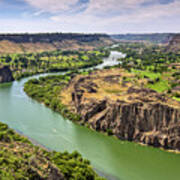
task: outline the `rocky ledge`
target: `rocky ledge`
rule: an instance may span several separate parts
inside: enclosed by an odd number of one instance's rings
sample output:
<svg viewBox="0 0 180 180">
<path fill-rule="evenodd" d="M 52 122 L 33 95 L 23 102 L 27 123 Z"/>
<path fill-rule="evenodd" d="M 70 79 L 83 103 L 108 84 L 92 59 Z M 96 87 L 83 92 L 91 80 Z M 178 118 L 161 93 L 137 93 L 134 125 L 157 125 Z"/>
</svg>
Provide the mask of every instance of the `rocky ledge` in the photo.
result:
<svg viewBox="0 0 180 180">
<path fill-rule="evenodd" d="M 11 71 L 8 66 L 1 67 L 0 65 L 0 83 L 9 82 L 13 81 L 14 79 Z"/>
<path fill-rule="evenodd" d="M 80 75 L 73 78 L 66 90 L 61 92 L 62 102 L 68 106 L 70 110 L 81 115 L 82 119 L 82 122 L 87 124 L 92 128 L 98 131 L 106 132 L 110 132 L 121 140 L 125 140 L 134 141 L 157 147 L 162 147 L 166 149 L 180 150 L 180 103 L 167 97 L 163 94 L 160 94 L 153 90 L 149 89 L 143 87 L 141 80 L 137 80 L 133 74 L 129 74 L 119 69 L 114 70 L 103 70 L 94 72 L 89 75 L 85 76 Z"/>
</svg>

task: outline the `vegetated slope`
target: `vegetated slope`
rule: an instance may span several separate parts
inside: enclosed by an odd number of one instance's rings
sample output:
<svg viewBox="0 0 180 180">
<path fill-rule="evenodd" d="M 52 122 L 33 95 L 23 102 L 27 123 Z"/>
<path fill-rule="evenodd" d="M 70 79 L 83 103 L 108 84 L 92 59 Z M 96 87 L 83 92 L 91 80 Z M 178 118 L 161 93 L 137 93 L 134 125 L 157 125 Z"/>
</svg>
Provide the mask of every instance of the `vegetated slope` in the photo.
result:
<svg viewBox="0 0 180 180">
<path fill-rule="evenodd" d="M 95 48 L 96 47 L 100 47 L 112 44 L 112 40 L 108 35 L 104 34 L 83 34 L 61 33 L 43 33 L 41 34 L 1 34 L 0 37 L 0 54 L 19 53 L 39 52 L 46 51 L 51 51 L 59 49 L 69 50 L 86 49 L 91 50 Z"/>
<path fill-rule="evenodd" d="M 123 34 L 111 35 L 112 38 L 117 40 L 128 41 L 149 41 L 155 43 L 168 43 L 172 36 L 173 38 L 174 34 L 172 33 L 153 33 L 151 34 Z"/>
<path fill-rule="evenodd" d="M 71 154 L 67 152 L 62 153 L 58 152 L 50 152 L 44 149 L 34 145 L 26 138 L 22 137 L 11 129 L 10 130 L 6 124 L 0 123 L 0 179 L 5 180 L 14 180 L 12 179 L 21 180 L 37 180 L 35 179 L 42 180 L 73 180 L 77 179 L 82 180 L 99 180 L 104 178 L 98 177 L 96 173 L 95 173 L 90 165 L 89 161 L 82 158 L 78 152 L 74 152 Z"/>
<path fill-rule="evenodd" d="M 129 73 L 121 69 L 111 69 L 107 70 L 96 71 L 88 75 L 84 76 L 80 75 L 73 78 L 68 86 L 60 94 L 62 104 L 65 104 L 71 111 L 80 115 L 81 121 L 97 131 L 107 132 L 116 136 L 120 139 L 139 142 L 157 147 L 162 147 L 168 149 L 180 150 L 180 103 L 170 98 L 151 89 L 145 88 L 146 80 L 144 79 L 138 79 L 137 74 Z"/>
<path fill-rule="evenodd" d="M 167 51 L 174 52 L 176 52 L 180 54 L 180 34 L 176 34 L 178 35 L 174 35 L 170 41 L 167 48 Z"/>
<path fill-rule="evenodd" d="M 13 74 L 14 79 L 19 79 L 23 77 L 28 76 L 39 73 L 51 72 L 64 71 L 75 69 L 91 67 L 96 65 L 102 63 L 102 58 L 109 56 L 109 51 L 101 49 L 102 50 L 84 51 L 81 50 L 77 51 L 69 50 L 63 51 L 59 50 L 53 51 L 47 51 L 40 53 L 33 53 L 19 54 L 1 55 L 0 58 L 0 65 L 8 66 L 10 70 L 14 73 Z M 5 75 L 5 71 L 3 71 L 4 73 L 4 77 Z"/>
</svg>

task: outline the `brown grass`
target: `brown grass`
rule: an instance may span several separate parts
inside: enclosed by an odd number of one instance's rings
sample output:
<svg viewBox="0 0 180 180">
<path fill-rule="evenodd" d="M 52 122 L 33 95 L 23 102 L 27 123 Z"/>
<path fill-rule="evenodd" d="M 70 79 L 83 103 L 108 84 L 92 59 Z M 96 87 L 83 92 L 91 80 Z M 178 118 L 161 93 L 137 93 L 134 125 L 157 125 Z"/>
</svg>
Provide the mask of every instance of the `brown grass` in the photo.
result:
<svg viewBox="0 0 180 180">
<path fill-rule="evenodd" d="M 82 101 L 87 102 L 92 99 L 101 100 L 103 100 L 107 98 L 116 101 L 118 100 L 128 102 L 144 102 L 148 101 L 154 103 L 160 102 L 167 105 L 178 108 L 180 108 L 180 104 L 176 101 L 172 100 L 171 98 L 167 98 L 164 102 L 157 96 L 158 94 L 149 93 L 151 94 L 139 93 L 139 94 L 135 92 L 133 93 L 127 93 L 128 89 L 132 87 L 140 89 L 142 88 L 142 83 L 146 84 L 148 80 L 137 79 L 135 75 L 136 74 L 126 72 L 125 70 L 121 69 L 109 69 L 107 70 L 99 70 L 94 72 L 90 75 L 84 76 L 80 75 L 76 76 L 65 90 L 61 92 L 62 99 L 62 103 L 69 106 L 70 107 L 72 107 L 73 102 L 72 101 L 72 94 L 75 90 L 74 91 L 74 87 L 78 80 L 83 77 L 87 77 L 83 83 L 78 84 L 79 87 L 85 91 L 83 94 Z M 97 86 L 96 91 L 98 92 L 94 93 L 90 93 L 87 89 L 83 87 L 84 83 L 86 85 L 90 83 L 90 82 L 96 84 Z M 162 96 L 163 98 L 163 95 L 159 94 L 160 98 Z M 124 77 L 127 77 L 125 78 L 129 81 L 126 81 Z"/>
</svg>

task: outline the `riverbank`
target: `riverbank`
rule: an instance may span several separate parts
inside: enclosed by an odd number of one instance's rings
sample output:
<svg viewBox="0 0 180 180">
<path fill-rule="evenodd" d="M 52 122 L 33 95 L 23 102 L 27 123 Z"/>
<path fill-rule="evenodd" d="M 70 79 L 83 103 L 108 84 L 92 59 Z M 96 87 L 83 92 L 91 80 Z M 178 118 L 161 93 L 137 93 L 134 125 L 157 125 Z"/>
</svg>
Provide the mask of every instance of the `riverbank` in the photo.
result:
<svg viewBox="0 0 180 180">
<path fill-rule="evenodd" d="M 55 180 L 74 179 L 78 178 L 85 179 L 95 179 L 99 180 L 104 178 L 97 177 L 99 176 L 93 171 L 89 161 L 82 158 L 80 154 L 76 152 L 70 153 L 66 152 L 62 153 L 53 151 L 48 151 L 41 147 L 33 145 L 28 139 L 20 135 L 11 129 L 10 130 L 6 124 L 0 123 L 0 149 L 1 147 L 0 156 L 0 170 L 1 178 L 7 179 L 28 179 L 26 178 L 33 179 L 40 179 L 49 180 L 47 179 Z"/>
</svg>

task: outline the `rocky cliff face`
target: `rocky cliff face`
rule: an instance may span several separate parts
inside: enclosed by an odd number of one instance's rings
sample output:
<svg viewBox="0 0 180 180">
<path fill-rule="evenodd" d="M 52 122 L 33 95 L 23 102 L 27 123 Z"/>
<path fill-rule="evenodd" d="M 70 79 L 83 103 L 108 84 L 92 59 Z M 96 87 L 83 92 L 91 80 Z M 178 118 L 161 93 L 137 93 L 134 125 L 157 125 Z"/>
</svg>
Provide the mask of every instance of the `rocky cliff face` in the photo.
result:
<svg viewBox="0 0 180 180">
<path fill-rule="evenodd" d="M 3 66 L 5 67 L 0 67 L 0 83 L 9 82 L 13 81 L 14 79 L 12 75 L 12 73 L 8 66 Z"/>
<path fill-rule="evenodd" d="M 93 129 L 105 132 L 110 130 L 112 133 L 120 139 L 139 142 L 157 147 L 162 147 L 168 149 L 180 150 L 180 103 L 164 96 L 152 90 L 136 86 L 130 82 L 124 80 L 124 75 L 125 76 L 132 80 L 132 76 L 121 72 L 109 70 L 104 70 L 99 73 L 97 72 L 87 76 L 79 76 L 74 78 L 66 90 L 66 95 L 62 93 L 65 104 L 71 106 L 71 110 L 81 115 L 82 121 L 88 123 Z"/>
</svg>

